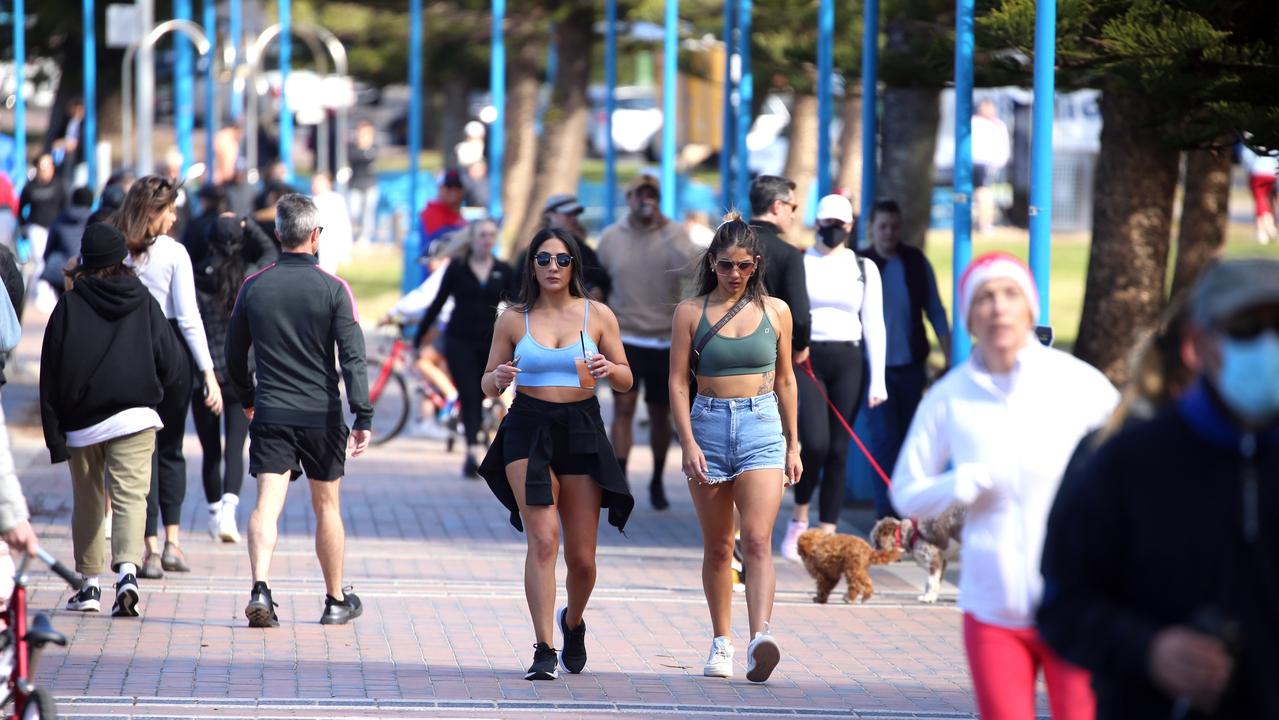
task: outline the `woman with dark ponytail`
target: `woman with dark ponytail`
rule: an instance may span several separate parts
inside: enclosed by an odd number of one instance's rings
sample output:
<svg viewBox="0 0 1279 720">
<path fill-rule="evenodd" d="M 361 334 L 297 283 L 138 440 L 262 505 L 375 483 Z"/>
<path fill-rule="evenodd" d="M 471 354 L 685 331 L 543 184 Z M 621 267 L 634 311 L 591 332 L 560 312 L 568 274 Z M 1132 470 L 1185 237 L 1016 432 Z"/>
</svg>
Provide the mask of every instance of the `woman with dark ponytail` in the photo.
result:
<svg viewBox="0 0 1279 720">
<path fill-rule="evenodd" d="M 205 406 L 198 387 L 192 403 L 193 421 L 203 450 L 202 478 L 209 509 L 208 530 L 211 538 L 225 542 L 238 542 L 240 538 L 236 516 L 244 474 L 243 454 L 249 422 L 242 411 L 242 405 L 228 383 L 225 355 L 225 346 L 230 317 L 239 290 L 247 277 L 273 263 L 280 256 L 276 243 L 252 220 L 226 215 L 217 218 L 209 230 L 207 255 L 194 270 L 197 299 L 218 383 L 224 388 L 222 418 Z"/>
<path fill-rule="evenodd" d="M 769 628 L 776 582 L 771 551 L 771 535 L 785 489 L 799 480 L 802 470 L 797 433 L 796 383 L 791 360 L 792 317 L 786 302 L 768 296 L 763 283 L 764 246 L 753 228 L 732 212 L 719 227 L 700 264 L 698 295 L 682 302 L 675 311 L 671 352 L 670 407 L 683 452 L 683 465 L 703 534 L 704 554 L 702 578 L 715 636 L 703 673 L 710 677 L 732 677 L 734 650 L 731 643 L 732 560 L 735 534 L 734 509 L 740 513 L 741 539 L 745 559 L 750 641 L 745 676 L 754 683 L 766 681 L 780 659 L 780 649 Z M 692 396 L 689 377 L 696 377 L 696 397 Z"/>
</svg>

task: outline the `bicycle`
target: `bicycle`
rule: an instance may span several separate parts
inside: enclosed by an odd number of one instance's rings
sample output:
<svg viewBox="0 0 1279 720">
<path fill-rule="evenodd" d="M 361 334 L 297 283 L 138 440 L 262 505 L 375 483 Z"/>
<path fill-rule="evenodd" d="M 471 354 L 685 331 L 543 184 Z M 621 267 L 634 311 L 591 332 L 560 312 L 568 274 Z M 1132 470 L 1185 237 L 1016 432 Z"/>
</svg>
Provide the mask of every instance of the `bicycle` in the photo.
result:
<svg viewBox="0 0 1279 720">
<path fill-rule="evenodd" d="M 26 596 L 28 556 L 24 555 L 14 577 L 14 586 L 5 614 L 8 625 L 0 636 L 0 663 L 6 662 L 10 665 L 6 686 L 7 691 L 0 707 L 13 706 L 13 712 L 5 717 L 11 720 L 53 719 L 57 717 L 56 705 L 50 691 L 34 685 L 35 667 L 41 652 L 46 645 L 52 644 L 65 647 L 68 639 L 55 630 L 46 613 L 37 613 L 28 625 Z M 41 548 L 37 548 L 37 556 L 76 591 L 81 589 L 83 582 L 79 575 L 63 565 Z"/>
</svg>

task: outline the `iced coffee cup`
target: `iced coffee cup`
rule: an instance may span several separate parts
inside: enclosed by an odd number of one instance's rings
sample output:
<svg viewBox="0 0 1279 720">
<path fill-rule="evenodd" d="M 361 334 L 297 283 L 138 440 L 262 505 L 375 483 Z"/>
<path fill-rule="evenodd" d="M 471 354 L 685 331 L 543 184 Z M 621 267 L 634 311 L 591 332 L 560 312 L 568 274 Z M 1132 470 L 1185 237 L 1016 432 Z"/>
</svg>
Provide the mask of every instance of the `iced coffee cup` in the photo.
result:
<svg viewBox="0 0 1279 720">
<path fill-rule="evenodd" d="M 579 384 L 580 388 L 594 388 L 596 384 L 589 367 L 587 358 L 579 356 L 575 358 L 575 364 L 578 376 Z"/>
</svg>

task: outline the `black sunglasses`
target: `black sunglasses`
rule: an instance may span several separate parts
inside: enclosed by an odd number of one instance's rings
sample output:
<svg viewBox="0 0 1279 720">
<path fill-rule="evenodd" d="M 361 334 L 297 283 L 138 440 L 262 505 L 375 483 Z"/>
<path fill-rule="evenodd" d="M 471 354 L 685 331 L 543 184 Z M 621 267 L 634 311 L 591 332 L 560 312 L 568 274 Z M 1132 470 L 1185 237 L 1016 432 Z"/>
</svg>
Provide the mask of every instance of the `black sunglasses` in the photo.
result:
<svg viewBox="0 0 1279 720">
<path fill-rule="evenodd" d="M 755 266 L 755 261 L 749 260 L 735 262 L 727 259 L 720 259 L 715 262 L 717 274 L 726 275 L 732 272 L 735 267 L 741 274 L 749 274 Z"/>
<path fill-rule="evenodd" d="M 553 256 L 547 252 L 539 252 L 533 257 L 539 267 L 548 267 L 553 257 L 559 268 L 566 268 L 570 266 L 573 259 L 571 255 L 566 253 L 560 253 Z"/>
</svg>

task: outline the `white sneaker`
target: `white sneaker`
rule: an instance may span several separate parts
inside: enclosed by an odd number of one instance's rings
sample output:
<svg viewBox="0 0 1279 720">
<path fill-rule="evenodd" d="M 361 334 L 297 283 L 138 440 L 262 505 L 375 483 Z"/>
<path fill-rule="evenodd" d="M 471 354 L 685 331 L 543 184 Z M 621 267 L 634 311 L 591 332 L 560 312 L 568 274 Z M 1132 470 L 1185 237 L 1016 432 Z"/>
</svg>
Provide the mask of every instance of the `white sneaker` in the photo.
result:
<svg viewBox="0 0 1279 720">
<path fill-rule="evenodd" d="M 764 631 L 756 634 L 754 638 L 748 646 L 747 679 L 752 682 L 761 683 L 768 679 L 780 660 L 780 647 L 768 631 L 769 627 L 766 622 Z"/>
<path fill-rule="evenodd" d="M 409 435 L 412 437 L 433 440 L 447 440 L 450 436 L 450 431 L 445 427 L 433 419 L 424 419 L 415 422 L 409 429 Z"/>
<path fill-rule="evenodd" d="M 730 678 L 734 675 L 732 662 L 735 651 L 729 638 L 724 636 L 714 637 L 708 658 L 704 667 L 704 676 L 709 677 Z"/>
<path fill-rule="evenodd" d="M 780 545 L 780 555 L 787 560 L 796 561 L 800 560 L 797 547 L 798 537 L 808 529 L 809 525 L 806 520 L 802 521 L 791 519 L 788 524 L 786 533 Z"/>
<path fill-rule="evenodd" d="M 215 541 L 219 540 L 221 524 L 222 506 L 219 502 L 216 508 L 210 508 L 208 518 L 208 532 L 211 538 Z"/>
<path fill-rule="evenodd" d="M 221 512 L 219 514 L 220 520 L 219 524 L 218 539 L 225 543 L 238 543 L 241 538 L 237 525 L 236 509 L 237 505 L 223 505 Z"/>
</svg>

